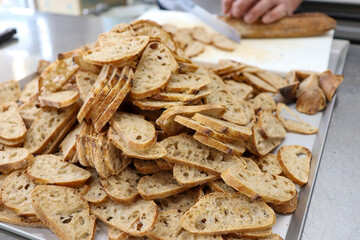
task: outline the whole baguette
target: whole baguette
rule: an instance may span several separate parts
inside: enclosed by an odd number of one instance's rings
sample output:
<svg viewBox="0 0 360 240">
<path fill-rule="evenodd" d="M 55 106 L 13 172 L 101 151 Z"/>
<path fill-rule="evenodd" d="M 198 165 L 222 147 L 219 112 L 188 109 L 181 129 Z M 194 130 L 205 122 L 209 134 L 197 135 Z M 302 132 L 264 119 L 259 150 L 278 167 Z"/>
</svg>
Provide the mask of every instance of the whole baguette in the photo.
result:
<svg viewBox="0 0 360 240">
<path fill-rule="evenodd" d="M 221 17 L 220 18 L 233 27 L 238 30 L 243 38 L 290 38 L 311 36 L 318 35 L 322 34 L 336 27 L 336 21 L 333 19 L 322 13 L 318 13 L 301 13 L 295 14 L 291 16 L 286 17 L 276 22 L 269 24 L 264 24 L 260 22 L 257 22 L 253 24 L 246 24 L 244 21 L 237 19 Z"/>
</svg>

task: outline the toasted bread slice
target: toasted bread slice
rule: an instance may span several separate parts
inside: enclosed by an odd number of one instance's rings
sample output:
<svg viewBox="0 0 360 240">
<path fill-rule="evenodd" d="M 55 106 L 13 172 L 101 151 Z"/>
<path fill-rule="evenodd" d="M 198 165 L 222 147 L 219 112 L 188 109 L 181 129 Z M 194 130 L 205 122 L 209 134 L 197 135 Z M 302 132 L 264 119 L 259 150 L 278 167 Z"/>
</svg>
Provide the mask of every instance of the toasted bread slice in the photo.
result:
<svg viewBox="0 0 360 240">
<path fill-rule="evenodd" d="M 174 165 L 175 164 L 170 163 L 163 159 L 157 159 L 155 160 L 157 164 L 161 170 L 172 170 Z"/>
<path fill-rule="evenodd" d="M 196 40 L 206 44 L 210 44 L 211 42 L 211 37 L 208 33 L 205 28 L 201 27 L 195 27 L 193 28 L 192 29 L 192 37 Z"/>
<path fill-rule="evenodd" d="M 112 32 L 119 33 L 130 32 L 131 34 L 135 34 L 134 30 L 132 28 L 129 24 L 125 23 L 121 23 L 116 25 L 109 31 Z"/>
<path fill-rule="evenodd" d="M 90 178 L 87 182 L 89 189 L 85 192 L 81 194 L 84 199 L 89 202 L 94 203 L 99 203 L 103 202 L 107 199 L 107 195 L 100 184 L 99 177 L 99 176 L 95 169 L 91 168 L 87 168 L 87 171 L 91 173 L 91 177 Z"/>
<path fill-rule="evenodd" d="M 138 184 L 137 188 L 141 196 L 145 199 L 155 199 L 164 198 L 187 190 L 189 188 L 179 184 L 173 177 L 172 173 L 168 171 L 163 171 L 154 174 L 150 176 L 145 176 L 141 178 Z"/>
<path fill-rule="evenodd" d="M 131 90 L 130 95 L 132 98 L 139 99 L 148 97 L 157 93 L 164 89 L 169 81 L 172 72 L 176 72 L 178 66 L 169 49 L 164 45 L 160 43 L 151 43 L 145 50 L 136 69 L 134 77 L 134 84 Z"/>
<path fill-rule="evenodd" d="M 261 199 L 267 202 L 278 204 L 288 201 L 293 198 L 296 192 L 295 184 L 285 177 L 274 175 L 267 173 L 263 173 L 259 172 L 249 171 L 239 168 L 229 168 L 221 174 L 222 179 L 224 180 L 226 184 L 231 186 L 240 192 L 241 192 L 253 199 Z"/>
<path fill-rule="evenodd" d="M 227 87 L 227 88 L 237 101 L 238 100 L 246 100 L 253 92 L 253 87 L 245 83 L 238 82 L 233 80 L 226 80 L 224 81 Z"/>
<path fill-rule="evenodd" d="M 24 122 L 26 127 L 29 128 L 35 119 L 38 118 L 42 110 L 36 106 L 35 102 L 30 101 L 24 103 L 19 107 L 19 111 L 20 115 Z"/>
<path fill-rule="evenodd" d="M 297 191 L 295 195 L 293 198 L 288 201 L 281 204 L 272 204 L 270 203 L 268 204 L 275 212 L 283 214 L 287 214 L 292 213 L 296 210 L 298 201 L 298 194 Z"/>
<path fill-rule="evenodd" d="M 283 169 L 280 164 L 279 160 L 278 160 L 276 155 L 270 153 L 266 155 L 261 157 L 256 161 L 258 165 L 262 172 L 270 173 L 275 175 L 279 175 L 282 173 Z"/>
<path fill-rule="evenodd" d="M 208 183 L 207 185 L 215 192 L 230 193 L 236 193 L 237 191 L 233 188 L 225 183 L 222 179 L 219 179 Z"/>
<path fill-rule="evenodd" d="M 310 87 L 305 89 L 299 94 L 299 95 L 296 102 L 296 107 L 297 111 L 311 115 L 315 114 L 320 111 L 324 109 L 326 106 L 326 99 L 325 95 L 323 91 L 320 87 Z"/>
<path fill-rule="evenodd" d="M 185 49 L 184 53 L 186 57 L 191 58 L 199 55 L 205 51 L 205 45 L 202 43 L 198 41 L 192 41 L 188 43 Z"/>
<path fill-rule="evenodd" d="M 13 224 L 15 225 L 33 228 L 46 228 L 46 227 L 39 219 L 35 220 L 31 219 L 32 220 L 28 220 L 18 216 L 15 211 L 1 204 L 0 205 L 0 222 Z"/>
<path fill-rule="evenodd" d="M 257 76 L 272 86 L 278 89 L 279 89 L 287 85 L 288 83 L 288 81 L 284 78 L 283 78 L 278 75 L 268 71 L 259 71 L 255 73 Z"/>
<path fill-rule="evenodd" d="M 185 133 L 183 133 L 176 136 L 168 137 L 159 143 L 166 149 L 167 153 L 163 158 L 168 161 L 172 163 L 190 166 L 202 171 L 213 174 L 218 176 L 221 172 L 225 171 L 229 167 L 245 167 L 246 163 L 242 159 L 220 152 L 200 143 L 190 136 Z"/>
<path fill-rule="evenodd" d="M 0 138 L 5 140 L 6 141 L 18 141 L 24 139 L 26 132 L 26 127 L 23 121 L 19 112 L 19 108 L 17 104 L 14 102 L 8 102 L 1 105 L 0 106 L 0 117 L 1 121 L 0 128 Z"/>
<path fill-rule="evenodd" d="M 211 93 L 209 90 L 200 90 L 199 92 L 195 94 L 179 93 L 173 93 L 161 92 L 152 96 L 152 98 L 167 101 L 179 101 L 187 103 L 185 104 L 187 105 L 199 102 L 202 99 L 207 96 Z"/>
<path fill-rule="evenodd" d="M 111 174 L 117 174 L 119 173 L 127 167 L 133 160 L 133 159 L 128 157 L 122 153 L 120 149 L 116 148 L 110 141 L 107 137 L 105 138 L 106 142 L 105 141 L 103 151 L 104 157 L 104 161 L 106 165 L 107 168 Z"/>
<path fill-rule="evenodd" d="M 327 101 L 330 101 L 335 93 L 336 89 L 339 87 L 343 80 L 344 76 L 340 75 L 336 75 L 331 72 L 330 70 L 324 72 L 319 75 L 319 83 L 322 90 L 323 90 L 326 97 Z"/>
<path fill-rule="evenodd" d="M 21 92 L 19 97 L 19 101 L 23 102 L 24 103 L 29 102 L 31 96 L 37 93 L 38 93 L 38 86 L 39 76 L 38 76 L 34 78 L 34 79 L 27 83 Z"/>
<path fill-rule="evenodd" d="M 26 218 L 33 219 L 35 216 L 35 210 L 32 205 L 30 195 L 31 191 L 35 188 L 36 184 L 35 184 L 26 177 L 24 170 L 19 170 L 10 174 L 5 180 L 2 187 L 1 192 L 1 199 L 4 205 L 15 211 L 16 211 L 17 215 Z"/>
<path fill-rule="evenodd" d="M 157 161 L 145 160 L 139 159 L 135 159 L 134 161 L 134 165 L 137 171 L 141 173 L 142 174 L 152 174 L 161 171 L 160 167 L 159 166 L 156 162 Z"/>
<path fill-rule="evenodd" d="M 181 223 L 184 228 L 190 232 L 201 234 L 217 234 L 238 233 L 255 230 L 260 230 L 268 228 L 275 224 L 275 214 L 271 208 L 261 201 L 254 201 L 246 196 L 238 193 L 231 194 L 227 193 L 213 193 L 203 197 L 191 208 L 187 211 L 181 219 Z"/>
<path fill-rule="evenodd" d="M 97 78 L 98 74 L 97 74 L 90 72 L 85 72 L 80 70 L 75 74 L 76 84 L 79 91 L 80 98 L 83 102 L 90 93 L 92 86 L 95 82 Z"/>
<path fill-rule="evenodd" d="M 68 133 L 64 139 L 60 144 L 59 147 L 60 147 L 63 158 L 67 161 L 71 161 L 76 153 L 76 141 L 77 137 L 79 134 L 81 129 L 81 125 L 76 125 L 72 131 Z"/>
<path fill-rule="evenodd" d="M 224 143 L 216 139 L 206 135 L 199 132 L 197 132 L 193 135 L 194 139 L 195 139 L 203 144 L 218 150 L 224 153 L 233 155 L 240 156 L 245 152 L 245 143 L 244 141 L 240 139 L 231 143 Z"/>
<path fill-rule="evenodd" d="M 70 90 L 66 90 L 68 91 L 60 91 L 53 93 L 49 93 L 39 96 L 40 105 L 43 107 L 46 106 L 50 107 L 63 108 L 69 106 L 73 104 L 79 99 L 79 95 L 78 91 Z"/>
<path fill-rule="evenodd" d="M 210 83 L 210 79 L 207 75 L 193 74 L 172 74 L 168 83 L 165 89 L 166 92 L 171 93 L 177 93 L 182 92 L 190 94 L 194 94 L 198 93 L 200 89 L 204 87 L 208 84 Z"/>
<path fill-rule="evenodd" d="M 108 226 L 108 239 L 111 240 L 127 240 L 129 236 L 129 235 L 122 231 L 111 226 Z"/>
<path fill-rule="evenodd" d="M 236 42 L 235 42 L 231 40 L 225 36 L 221 34 L 217 33 L 216 33 L 212 35 L 212 43 L 215 47 L 225 51 L 233 51 L 235 50 L 237 46 Z"/>
<path fill-rule="evenodd" d="M 159 214 L 158 209 L 156 205 L 153 201 L 149 201 L 142 199 L 140 199 L 128 205 L 119 204 L 112 201 L 109 199 L 103 203 L 97 204 L 90 204 L 91 212 L 104 222 L 109 225 L 129 234 L 135 236 L 141 236 L 146 235 L 149 230 L 153 227 L 157 219 Z"/>
<path fill-rule="evenodd" d="M 199 113 L 210 116 L 215 117 L 221 117 L 223 113 L 224 115 L 225 109 L 222 105 L 201 105 L 197 106 L 183 106 L 173 107 L 166 110 L 163 113 L 157 120 L 156 122 L 161 128 L 165 132 L 170 135 L 175 135 L 181 132 L 184 128 L 182 125 L 174 121 L 175 117 L 178 115 L 186 117 L 192 117 L 194 114 Z"/>
<path fill-rule="evenodd" d="M 260 93 L 255 97 L 252 99 L 251 99 L 248 101 L 251 105 L 255 111 L 262 110 L 276 111 L 276 104 L 274 100 L 270 94 L 268 93 Z"/>
<path fill-rule="evenodd" d="M 34 159 L 33 155 L 26 149 L 24 148 L 9 148 L 2 151 L 0 151 L 0 171 L 7 172 L 13 171 L 19 169 L 27 167 Z"/>
<path fill-rule="evenodd" d="M 94 238 L 96 226 L 96 218 L 92 215 L 90 213 L 89 207 L 86 201 L 82 199 L 80 195 L 70 188 L 58 186 L 48 186 L 44 185 L 42 186 L 38 186 L 31 192 L 31 198 L 37 215 L 47 227 L 48 227 L 61 239 L 83 239 L 90 240 Z"/>
<path fill-rule="evenodd" d="M 182 106 L 187 104 L 185 102 L 177 101 L 165 101 L 149 98 L 144 98 L 146 99 L 142 99 L 134 100 L 136 99 L 131 99 L 131 102 L 138 107 L 143 110 L 147 110 L 154 111 L 164 109 L 166 109 L 177 106 Z"/>
<path fill-rule="evenodd" d="M 288 132 L 293 132 L 303 134 L 314 134 L 318 132 L 318 128 L 315 127 L 305 122 L 298 116 L 288 107 L 284 104 L 282 103 L 278 103 L 276 111 L 276 114 L 278 118 L 283 124 L 285 128 Z M 292 120 L 295 118 L 297 120 Z"/>
<path fill-rule="evenodd" d="M 156 159 L 161 158 L 166 154 L 166 150 L 158 143 L 156 141 L 152 147 L 147 150 L 142 151 L 134 149 L 128 146 L 126 143 L 115 130 L 111 127 L 108 133 L 108 137 L 113 144 L 118 148 L 122 150 L 124 154 L 130 157 L 132 157 L 142 159 Z"/>
<path fill-rule="evenodd" d="M 197 113 L 191 118 L 198 122 L 215 130 L 220 133 L 226 134 L 230 137 L 235 138 L 246 138 L 252 135 L 252 132 L 250 127 L 244 126 L 239 125 L 226 121 L 209 116 L 204 115 L 199 113 Z"/>
<path fill-rule="evenodd" d="M 279 150 L 277 154 L 277 158 L 281 165 L 283 169 L 285 175 L 294 182 L 300 186 L 305 184 L 308 182 L 310 171 L 310 161 L 312 156 L 310 150 L 302 146 L 298 145 L 285 145 L 287 146 L 282 146 Z"/>
<path fill-rule="evenodd" d="M 218 179 L 218 176 L 207 173 L 185 165 L 175 165 L 173 169 L 173 173 L 174 177 L 178 183 L 179 183 L 183 186 L 191 187 L 207 183 L 214 180 Z"/>
<path fill-rule="evenodd" d="M 253 74 L 248 72 L 243 72 L 244 80 L 246 83 L 252 86 L 258 90 L 262 92 L 267 92 L 276 93 L 277 91 L 277 89 L 260 78 Z"/>
<path fill-rule="evenodd" d="M 156 142 L 156 138 L 155 129 L 154 125 L 144 119 L 142 115 L 133 114 L 124 112 L 116 112 L 113 116 L 110 121 L 111 126 L 115 129 L 128 146 L 137 150 L 147 150 Z"/>
<path fill-rule="evenodd" d="M 26 174 L 34 183 L 41 184 L 52 184 L 65 186 L 72 187 L 79 186 L 86 182 L 90 178 L 91 174 L 85 170 L 74 165 L 63 161 L 63 159 L 59 157 L 52 155 L 39 155 L 35 157 L 35 159 L 29 166 Z"/>
<path fill-rule="evenodd" d="M 286 131 L 280 120 L 272 113 L 272 111 L 263 110 L 258 113 L 258 120 L 262 135 L 268 138 L 281 138 L 281 139 L 286 137 Z"/>
<path fill-rule="evenodd" d="M 252 141 L 256 150 L 257 154 L 258 152 L 260 156 L 263 156 L 269 153 L 278 146 L 279 146 L 284 139 L 285 138 L 265 138 L 262 134 L 262 128 L 258 125 L 260 124 L 256 124 L 252 129 L 253 130 Z"/>
<path fill-rule="evenodd" d="M 175 209 L 179 211 L 184 212 L 186 211 L 195 204 L 199 196 L 198 197 L 199 188 L 190 188 L 189 190 L 170 196 L 169 197 L 155 200 L 157 204 L 158 204 L 161 211 L 166 211 L 171 209 Z"/>
<path fill-rule="evenodd" d="M 106 163 L 105 157 L 106 158 L 105 154 L 106 148 L 108 144 L 106 133 L 101 133 L 103 134 L 100 134 L 95 137 L 89 138 L 90 142 L 89 152 L 90 151 L 92 151 L 92 162 L 94 166 L 100 177 L 105 178 L 109 177 L 112 174 Z"/>
<path fill-rule="evenodd" d="M 0 83 L 0 105 L 9 102 L 14 102 L 18 101 L 19 98 L 21 93 L 20 90 L 20 86 L 18 82 L 14 80 L 10 80 L 8 81 L 7 81 Z"/>
</svg>

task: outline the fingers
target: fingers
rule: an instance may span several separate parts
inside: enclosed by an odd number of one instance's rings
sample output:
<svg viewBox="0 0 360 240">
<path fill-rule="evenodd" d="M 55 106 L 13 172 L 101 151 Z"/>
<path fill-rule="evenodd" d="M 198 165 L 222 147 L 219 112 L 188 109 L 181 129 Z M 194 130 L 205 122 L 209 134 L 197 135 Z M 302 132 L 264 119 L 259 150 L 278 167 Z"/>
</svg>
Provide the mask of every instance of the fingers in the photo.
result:
<svg viewBox="0 0 360 240">
<path fill-rule="evenodd" d="M 281 5 L 277 5 L 276 7 L 272 9 L 262 17 L 262 22 L 266 24 L 268 24 L 280 19 L 286 16 L 288 11 L 287 6 L 284 4 L 279 4 Z"/>
<path fill-rule="evenodd" d="M 274 7 L 276 3 L 274 2 L 276 1 L 268 0 L 263 0 L 261 1 L 260 1 L 246 13 L 244 17 L 244 21 L 248 23 L 252 23 L 259 19 L 262 16 L 270 9 Z"/>
<path fill-rule="evenodd" d="M 235 0 L 223 0 L 222 3 L 222 10 L 224 14 L 225 15 L 227 16 L 231 14 L 231 8 L 234 1 Z"/>
<path fill-rule="evenodd" d="M 243 17 L 244 13 L 248 11 L 250 8 L 256 4 L 257 0 L 235 0 L 237 1 L 233 2 L 231 9 L 231 15 L 236 18 L 240 18 Z"/>
</svg>

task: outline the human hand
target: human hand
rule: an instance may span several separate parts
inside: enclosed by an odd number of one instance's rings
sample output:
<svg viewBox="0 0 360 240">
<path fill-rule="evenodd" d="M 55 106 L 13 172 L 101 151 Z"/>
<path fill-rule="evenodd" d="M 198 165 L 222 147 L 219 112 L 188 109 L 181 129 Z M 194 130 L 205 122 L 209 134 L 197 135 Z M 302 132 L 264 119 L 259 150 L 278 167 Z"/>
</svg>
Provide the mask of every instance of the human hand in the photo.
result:
<svg viewBox="0 0 360 240">
<path fill-rule="evenodd" d="M 223 12 L 226 16 L 238 18 L 243 18 L 245 22 L 249 23 L 253 23 L 260 18 L 264 24 L 271 23 L 293 13 L 301 3 L 304 0 L 222 0 L 222 6 Z"/>
</svg>

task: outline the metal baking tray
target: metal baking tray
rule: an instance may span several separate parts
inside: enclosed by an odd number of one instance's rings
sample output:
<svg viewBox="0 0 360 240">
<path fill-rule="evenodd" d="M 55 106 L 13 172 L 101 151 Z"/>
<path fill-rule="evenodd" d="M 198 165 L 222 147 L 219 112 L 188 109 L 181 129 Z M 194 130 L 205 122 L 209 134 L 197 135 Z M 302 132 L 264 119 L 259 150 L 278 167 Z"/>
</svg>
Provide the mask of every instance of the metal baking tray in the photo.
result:
<svg viewBox="0 0 360 240">
<path fill-rule="evenodd" d="M 311 116 L 303 114 L 299 114 L 300 117 L 307 122 L 319 128 L 319 132 L 315 135 L 304 135 L 292 133 L 288 133 L 286 138 L 282 145 L 299 144 L 311 149 L 312 156 L 309 181 L 306 185 L 299 189 L 298 208 L 293 214 L 285 215 L 277 214 L 277 221 L 273 228 L 273 232 L 278 234 L 287 240 L 300 239 L 306 219 L 307 212 L 310 204 L 313 188 L 315 182 L 328 129 L 336 98 L 336 94 L 323 111 Z M 34 228 L 30 228 L 13 225 L 12 224 L 0 223 L 0 228 L 30 239 L 37 240 L 52 240 L 59 239 L 48 229 Z M 349 41 L 339 40 L 334 40 L 332 44 L 330 58 L 328 68 L 337 74 L 342 74 L 349 45 Z M 103 224 L 99 222 L 95 237 L 96 240 L 103 240 L 107 239 L 107 227 Z M 19 81 L 21 87 L 34 78 L 37 74 L 33 74 Z M 295 105 L 291 105 L 290 108 L 295 109 Z"/>
</svg>

